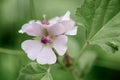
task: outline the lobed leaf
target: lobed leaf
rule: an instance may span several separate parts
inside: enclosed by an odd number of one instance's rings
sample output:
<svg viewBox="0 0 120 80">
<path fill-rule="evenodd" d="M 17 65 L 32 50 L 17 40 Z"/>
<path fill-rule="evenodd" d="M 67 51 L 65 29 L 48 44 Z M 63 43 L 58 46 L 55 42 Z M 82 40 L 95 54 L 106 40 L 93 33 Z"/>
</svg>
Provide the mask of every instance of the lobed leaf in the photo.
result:
<svg viewBox="0 0 120 80">
<path fill-rule="evenodd" d="M 26 65 L 26 66 L 22 68 L 19 75 L 17 80 L 42 80 L 40 79 L 45 80 L 44 77 L 48 76 L 47 70 L 47 66 L 43 66 L 38 64 L 34 62 L 32 62 Z M 52 80 L 51 77 L 47 77 L 51 79 L 45 79 L 48 80 Z"/>
<path fill-rule="evenodd" d="M 120 0 L 85 0 L 84 4 L 80 7 L 82 8 L 78 8 L 76 12 L 78 23 L 78 24 L 82 24 L 82 26 L 86 27 L 87 31 L 87 40 L 89 40 L 90 44 L 95 44 L 99 45 L 102 49 L 109 53 L 114 53 L 119 50 L 120 42 L 120 7 L 119 3 L 120 5 Z"/>
</svg>

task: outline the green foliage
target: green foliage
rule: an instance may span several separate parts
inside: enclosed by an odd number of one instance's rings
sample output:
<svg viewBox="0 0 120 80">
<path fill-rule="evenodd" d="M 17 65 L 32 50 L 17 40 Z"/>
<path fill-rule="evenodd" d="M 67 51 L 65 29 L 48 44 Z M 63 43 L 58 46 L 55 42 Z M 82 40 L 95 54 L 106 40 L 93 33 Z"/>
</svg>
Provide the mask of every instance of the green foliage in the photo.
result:
<svg viewBox="0 0 120 80">
<path fill-rule="evenodd" d="M 51 72 L 53 79 L 54 80 L 74 80 L 73 77 L 69 71 L 59 64 L 54 64 L 56 65 L 52 66 Z"/>
<path fill-rule="evenodd" d="M 69 72 L 65 70 L 65 69 L 60 66 L 62 65 L 57 64 L 50 67 L 54 68 L 49 71 L 47 70 L 49 69 L 48 65 L 41 65 L 34 62 L 32 62 L 26 65 L 26 66 L 22 68 L 18 77 L 17 80 L 54 80 L 52 79 L 57 80 L 62 80 L 60 79 L 65 80 L 73 80 L 73 79 L 69 73 Z M 53 75 L 53 79 L 52 77 Z"/>
<path fill-rule="evenodd" d="M 120 9 L 120 5 L 119 7 L 120 1 L 118 0 L 85 0 L 84 4 L 80 7 L 82 8 L 78 8 L 76 13 L 78 22 L 78 24 L 82 24 L 82 26 L 86 27 L 87 32 L 86 36 L 87 34 L 87 40 L 89 40 L 90 44 L 95 44 L 99 45 L 102 49 L 109 53 L 114 53 L 119 50 L 120 42 L 120 11 L 119 13 Z"/>
<path fill-rule="evenodd" d="M 77 42 L 77 40 L 71 38 L 69 41 L 68 45 L 74 45 L 69 47 L 68 51 L 70 56 L 76 60 L 78 65 L 77 66 L 75 70 L 78 73 L 75 75 L 82 76 L 89 74 L 89 73 L 93 66 L 96 61 L 99 63 L 97 65 L 101 66 L 103 63 L 107 68 L 109 64 L 111 66 L 108 62 L 106 66 L 104 62 L 104 61 L 111 60 L 108 55 L 104 55 L 107 53 L 117 53 L 115 52 L 119 51 L 120 41 L 120 6 L 119 8 L 120 1 L 118 0 L 85 0 L 81 7 L 77 9 L 76 16 L 77 14 L 77 23 L 79 27 L 78 30 L 78 35 L 76 36 L 80 42 Z M 61 79 L 65 80 L 69 78 L 66 77 L 62 78 L 55 77 L 63 74 L 66 76 L 66 75 L 70 76 L 69 74 L 64 72 L 66 70 L 60 68 L 56 69 L 55 68 L 57 67 L 53 67 L 55 70 L 52 70 L 51 73 L 57 75 L 53 75 L 53 79 L 49 72 L 47 72 L 47 67 L 45 70 L 39 65 L 35 63 L 34 62 L 34 67 L 32 67 L 33 63 L 31 63 L 31 64 L 22 69 L 20 73 L 19 80 L 36 79 L 46 80 Z M 39 66 L 39 68 L 35 66 L 35 65 Z M 112 65 L 117 66 L 113 64 L 112 64 Z M 77 48 L 74 47 L 78 46 L 77 47 Z M 78 49 L 82 48 L 81 49 L 81 50 Z M 77 55 L 77 59 L 76 57 Z M 37 68 L 37 72 L 36 70 Z M 80 44 L 77 44 L 78 43 Z M 105 59 L 106 58 L 108 59 Z"/>
<path fill-rule="evenodd" d="M 50 74 L 47 73 L 47 66 L 42 66 L 34 62 L 29 63 L 29 64 L 22 68 L 20 72 L 19 76 L 17 80 L 41 80 L 42 79 L 42 80 L 45 80 L 45 78 L 48 78 L 48 79 L 46 79 L 46 80 L 53 80 L 51 79 Z M 50 79 L 49 79 L 50 78 Z"/>
<path fill-rule="evenodd" d="M 75 68 L 76 68 L 75 71 L 77 74 L 79 76 L 83 78 L 87 76 L 93 67 L 96 62 L 97 59 L 98 61 L 98 59 L 102 52 L 103 53 L 105 54 L 105 51 L 102 50 L 101 47 L 100 47 L 97 45 L 88 45 L 85 49 L 81 54 L 79 57 L 77 64 Z"/>
<path fill-rule="evenodd" d="M 118 70 L 119 72 L 120 68 L 120 63 L 119 65 L 120 61 L 120 51 L 119 51 L 114 54 L 109 55 L 111 54 L 101 54 L 97 60 L 96 61 L 96 65 L 102 67 L 108 68 L 116 70 Z"/>
<path fill-rule="evenodd" d="M 79 40 L 81 39 L 83 40 L 84 38 L 84 46 L 83 43 L 81 43 L 82 47 L 80 52 L 79 53 L 79 63 L 78 61 L 79 69 L 79 73 L 81 70 L 81 73 L 79 74 L 83 75 L 88 73 L 94 64 L 93 64 L 95 61 L 96 65 L 109 68 L 116 69 L 120 69 L 118 68 L 120 65 L 117 63 L 120 61 L 117 57 L 116 55 L 119 55 L 120 51 L 119 49 L 120 45 L 120 4 L 120 0 L 85 0 L 83 4 L 80 8 L 77 9 L 76 13 L 77 23 L 79 27 L 83 27 L 78 29 L 79 31 L 77 37 L 78 35 Z M 115 53 L 117 54 L 112 54 L 108 55 L 110 53 Z M 83 30 L 84 28 L 84 32 Z M 89 48 L 88 50 L 88 46 Z M 82 34 L 84 35 L 81 35 Z"/>
<path fill-rule="evenodd" d="M 90 45 L 89 47 L 88 45 L 86 49 L 80 57 L 78 63 L 79 69 L 81 73 L 81 75 L 85 75 L 89 73 L 92 68 L 93 67 L 96 60 L 99 56 L 101 53 L 105 53 L 99 46 L 95 45 Z"/>
<path fill-rule="evenodd" d="M 81 7 L 77 9 L 76 15 L 78 27 L 78 33 L 76 37 L 70 37 L 70 39 L 68 43 L 68 54 L 75 60 L 77 55 L 79 57 L 77 61 L 78 66 L 74 66 L 75 71 L 77 72 L 76 75 L 83 76 L 85 80 L 113 80 L 117 78 L 111 78 L 109 72 L 110 71 L 111 71 L 112 75 L 112 76 L 116 76 L 115 75 L 114 73 L 119 74 L 120 66 L 120 13 L 120 0 L 77 0 L 73 1 L 65 0 L 67 1 L 61 0 L 63 1 L 53 0 L 53 2 L 52 2 L 48 0 L 37 0 L 39 1 L 34 1 L 35 5 L 36 15 L 37 19 L 43 19 L 41 18 L 43 14 L 47 14 L 48 19 L 56 15 L 60 15 L 66 12 L 66 10 L 70 10 L 71 12 L 71 16 L 74 17 L 73 13 L 75 9 L 77 6 Z M 20 44 L 23 40 L 28 39 L 25 35 L 18 35 L 18 30 L 23 23 L 28 22 L 29 19 L 31 19 L 31 7 L 29 1 L 20 0 L 16 0 L 4 1 L 2 0 L 0 4 L 0 9 L 1 17 L 0 21 L 1 25 L 0 43 L 1 47 L 11 47 L 16 49 L 20 48 Z M 48 66 L 42 66 L 34 62 L 31 63 L 23 67 L 20 71 L 19 77 L 16 79 L 21 80 L 74 80 L 72 74 L 65 68 L 59 64 L 52 65 L 52 67 L 51 72 L 48 72 Z M 18 74 L 18 72 L 22 65 L 24 65 L 29 62 L 29 61 L 26 55 L 21 51 L 5 49 L 0 48 L 0 54 L 1 52 L 0 58 L 1 70 L 0 68 L 1 74 L 0 79 L 11 80 L 15 79 Z M 112 71 L 111 70 L 109 69 L 117 69 L 117 72 Z M 13 16 L 9 16 L 10 13 Z M 113 54 L 108 54 L 110 53 L 115 53 Z M 104 69 L 100 67 L 105 67 Z M 63 5 L 58 5 L 58 4 L 62 4 Z M 69 3 L 69 5 L 65 5 Z M 7 55 L 5 54 L 3 53 L 7 53 Z M 48 5 L 53 5 L 51 6 Z M 52 12 L 57 12 L 55 13 Z M 107 69 L 106 68 L 111 68 Z"/>
</svg>

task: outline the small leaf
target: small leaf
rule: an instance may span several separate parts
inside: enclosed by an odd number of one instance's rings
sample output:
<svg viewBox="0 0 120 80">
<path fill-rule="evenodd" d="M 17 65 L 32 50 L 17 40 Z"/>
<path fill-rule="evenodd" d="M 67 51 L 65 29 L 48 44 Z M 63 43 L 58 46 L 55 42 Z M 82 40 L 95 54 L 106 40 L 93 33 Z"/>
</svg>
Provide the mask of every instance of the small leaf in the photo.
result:
<svg viewBox="0 0 120 80">
<path fill-rule="evenodd" d="M 22 68 L 19 75 L 17 80 L 39 80 L 44 76 L 47 71 L 47 66 L 42 66 L 34 62 L 32 62 L 26 65 L 26 66 Z"/>
</svg>

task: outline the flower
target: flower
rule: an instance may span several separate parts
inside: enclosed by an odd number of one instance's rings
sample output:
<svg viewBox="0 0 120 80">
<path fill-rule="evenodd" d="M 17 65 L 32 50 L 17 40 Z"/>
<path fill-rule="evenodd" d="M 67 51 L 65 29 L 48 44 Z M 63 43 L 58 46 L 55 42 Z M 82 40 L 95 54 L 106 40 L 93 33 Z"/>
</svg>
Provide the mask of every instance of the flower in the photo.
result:
<svg viewBox="0 0 120 80">
<path fill-rule="evenodd" d="M 75 22 L 69 19 L 67 19 L 69 16 L 69 12 L 67 12 L 64 16 L 58 19 L 59 18 L 54 18 L 48 21 L 45 18 L 45 16 L 44 16 L 44 20 L 41 22 L 37 20 L 38 21 L 33 20 L 28 23 L 24 24 L 20 30 L 19 29 L 19 33 L 25 33 L 31 36 L 35 36 L 37 38 L 35 39 L 27 40 L 23 42 L 21 46 L 23 50 L 27 53 L 27 55 L 31 60 L 35 60 L 40 64 L 54 64 L 57 60 L 57 58 L 53 49 L 55 49 L 55 51 L 56 51 L 58 55 L 63 56 L 65 53 L 67 49 L 67 43 L 68 39 L 66 35 L 69 32 L 71 32 L 70 36 L 73 33 L 74 36 L 76 34 L 70 30 L 73 30 L 74 29 L 73 26 L 75 24 L 70 22 Z M 69 26 L 70 24 L 71 25 L 70 27 L 72 28 L 69 28 Z"/>
<path fill-rule="evenodd" d="M 77 27 L 75 27 L 75 23 L 70 17 L 70 11 L 67 11 L 65 15 L 61 17 L 57 17 L 52 20 L 54 20 L 58 21 L 60 23 L 64 26 L 65 30 L 65 34 L 68 35 L 76 35 L 77 33 Z"/>
</svg>

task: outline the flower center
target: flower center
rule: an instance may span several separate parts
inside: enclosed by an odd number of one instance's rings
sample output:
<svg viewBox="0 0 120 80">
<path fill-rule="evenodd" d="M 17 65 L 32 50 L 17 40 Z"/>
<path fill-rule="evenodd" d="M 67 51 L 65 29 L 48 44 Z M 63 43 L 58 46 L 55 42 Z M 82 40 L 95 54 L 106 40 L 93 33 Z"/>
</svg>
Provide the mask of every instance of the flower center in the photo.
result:
<svg viewBox="0 0 120 80">
<path fill-rule="evenodd" d="M 49 23 L 46 19 L 46 15 L 43 15 L 43 19 L 42 24 L 47 25 L 49 25 Z"/>
<path fill-rule="evenodd" d="M 52 40 L 48 37 L 42 37 L 41 42 L 44 44 L 50 43 L 51 41 Z"/>
<path fill-rule="evenodd" d="M 49 22 L 47 20 L 43 20 L 42 23 L 42 24 L 49 25 Z"/>
</svg>

